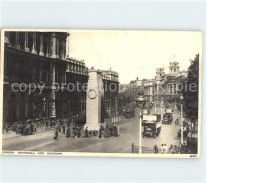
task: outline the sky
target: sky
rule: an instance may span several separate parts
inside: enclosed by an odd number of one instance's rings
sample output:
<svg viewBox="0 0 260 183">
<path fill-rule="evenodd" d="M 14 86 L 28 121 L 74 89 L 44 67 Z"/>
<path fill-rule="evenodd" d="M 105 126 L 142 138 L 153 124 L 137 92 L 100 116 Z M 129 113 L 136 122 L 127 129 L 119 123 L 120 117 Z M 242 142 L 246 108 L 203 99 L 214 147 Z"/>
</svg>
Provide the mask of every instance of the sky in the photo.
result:
<svg viewBox="0 0 260 183">
<path fill-rule="evenodd" d="M 80 60 L 84 60 L 87 67 L 89 68 L 93 67 L 96 69 L 106 70 L 110 69 L 119 72 L 119 82 L 122 84 L 126 84 L 138 77 L 140 79 L 153 79 L 156 74 L 156 68 L 164 67 L 166 73 L 169 73 L 169 62 L 178 61 L 180 66 L 180 70 L 187 70 L 190 64 L 190 59 L 194 59 L 195 55 L 199 53 L 201 56 L 202 46 L 202 32 L 180 31 L 125 31 L 91 30 L 85 31 L 71 31 L 68 42 L 69 46 L 69 56 Z"/>
</svg>

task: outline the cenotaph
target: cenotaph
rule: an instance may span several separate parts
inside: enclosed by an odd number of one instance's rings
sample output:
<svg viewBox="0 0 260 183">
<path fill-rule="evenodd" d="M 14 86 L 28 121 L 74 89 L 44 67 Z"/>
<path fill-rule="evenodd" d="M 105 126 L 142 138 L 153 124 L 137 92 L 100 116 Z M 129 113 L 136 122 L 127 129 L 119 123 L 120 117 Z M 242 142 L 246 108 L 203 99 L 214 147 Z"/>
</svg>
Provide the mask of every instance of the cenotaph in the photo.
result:
<svg viewBox="0 0 260 183">
<path fill-rule="evenodd" d="M 84 126 L 84 131 L 87 127 L 89 131 L 93 131 L 98 130 L 100 129 L 101 121 L 101 97 L 103 93 L 103 85 L 102 74 L 99 70 L 95 70 L 93 67 L 89 70 L 88 74 L 89 78 L 88 80 L 88 84 L 86 96 L 86 123 Z"/>
</svg>

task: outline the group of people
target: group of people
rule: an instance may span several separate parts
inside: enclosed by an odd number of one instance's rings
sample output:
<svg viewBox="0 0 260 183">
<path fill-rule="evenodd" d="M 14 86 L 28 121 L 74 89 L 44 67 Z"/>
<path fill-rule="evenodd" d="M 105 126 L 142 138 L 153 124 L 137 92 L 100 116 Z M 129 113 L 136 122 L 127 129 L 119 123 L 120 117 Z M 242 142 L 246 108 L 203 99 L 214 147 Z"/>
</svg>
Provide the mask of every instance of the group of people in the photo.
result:
<svg viewBox="0 0 260 183">
<path fill-rule="evenodd" d="M 58 123 L 59 124 L 56 124 L 54 135 L 54 139 L 57 140 L 59 136 L 59 134 L 65 135 L 68 139 L 69 137 L 80 138 L 82 136 L 87 137 L 88 135 L 88 130 L 86 129 L 83 134 L 83 126 L 78 124 L 73 126 L 72 128 L 70 124 L 71 123 L 67 123 L 67 125 Z"/>
<path fill-rule="evenodd" d="M 10 129 L 11 130 L 15 132 L 17 133 L 15 134 L 29 135 L 33 135 L 37 130 L 37 125 L 32 121 L 28 120 L 26 121 L 20 122 L 10 125 L 6 127 L 6 133 L 8 133 Z"/>
<path fill-rule="evenodd" d="M 197 152 L 197 142 L 196 138 L 188 138 L 186 143 L 183 144 L 179 143 L 179 145 L 175 145 L 171 144 L 169 148 L 168 147 L 166 144 L 161 144 L 161 146 L 159 147 L 156 145 L 154 145 L 153 150 L 154 153 L 156 154 L 160 153 L 158 154 L 196 154 Z"/>
<path fill-rule="evenodd" d="M 161 146 L 159 147 L 156 145 L 155 144 L 153 150 L 155 154 L 173 154 L 178 152 L 178 147 L 176 145 L 172 145 L 172 143 L 169 148 L 168 148 L 167 144 L 161 144 Z"/>
<path fill-rule="evenodd" d="M 74 126 L 71 129 L 70 123 L 68 123 L 66 128 L 65 124 L 57 124 L 55 129 L 54 138 L 56 140 L 58 139 L 60 132 L 62 135 L 66 135 L 67 138 L 73 137 L 74 138 L 78 138 L 82 137 L 87 138 L 90 136 L 97 136 L 100 138 L 104 137 L 107 138 L 111 136 L 112 135 L 117 136 L 118 134 L 116 133 L 118 133 L 117 129 L 113 130 L 110 128 L 109 128 L 107 124 L 105 128 L 101 125 L 100 129 L 98 130 L 88 130 L 88 126 L 84 131 L 84 126 L 79 124 Z"/>
</svg>

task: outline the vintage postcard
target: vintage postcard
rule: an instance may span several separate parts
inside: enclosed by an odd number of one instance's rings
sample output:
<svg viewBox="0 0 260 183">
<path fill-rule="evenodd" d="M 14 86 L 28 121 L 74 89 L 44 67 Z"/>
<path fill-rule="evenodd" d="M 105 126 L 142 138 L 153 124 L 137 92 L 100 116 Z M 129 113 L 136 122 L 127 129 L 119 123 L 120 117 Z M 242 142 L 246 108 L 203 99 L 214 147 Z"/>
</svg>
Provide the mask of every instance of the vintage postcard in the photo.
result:
<svg viewBox="0 0 260 183">
<path fill-rule="evenodd" d="M 121 157 L 184 158 L 199 158 L 201 147 L 201 97 L 202 47 L 203 37 L 200 31 L 156 31 L 112 30 L 30 29 L 1 29 L 1 74 L 0 153 L 4 155 L 34 155 L 57 156 L 88 156 Z"/>
</svg>

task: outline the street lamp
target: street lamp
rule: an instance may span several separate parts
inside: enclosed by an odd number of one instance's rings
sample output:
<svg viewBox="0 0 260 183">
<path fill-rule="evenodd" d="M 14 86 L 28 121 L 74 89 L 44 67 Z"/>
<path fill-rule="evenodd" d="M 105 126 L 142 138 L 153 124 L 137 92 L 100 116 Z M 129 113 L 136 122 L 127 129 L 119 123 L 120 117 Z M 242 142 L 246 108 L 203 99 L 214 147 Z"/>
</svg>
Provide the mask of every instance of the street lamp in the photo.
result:
<svg viewBox="0 0 260 183">
<path fill-rule="evenodd" d="M 118 122 L 118 116 L 117 118 L 118 114 L 118 99 L 116 95 L 115 100 L 115 121 Z"/>
<path fill-rule="evenodd" d="M 181 129 L 181 144 L 183 144 L 183 103 L 184 97 L 183 99 L 182 93 L 180 97 L 181 112 L 180 116 L 181 120 L 180 119 Z"/>
<path fill-rule="evenodd" d="M 159 100 L 159 87 L 160 81 L 158 80 L 156 80 L 156 90 L 155 103 L 155 114 L 157 109 L 156 110 L 157 105 L 156 107 L 157 103 L 157 100 Z"/>
<path fill-rule="evenodd" d="M 42 100 L 43 102 L 43 113 L 45 119 L 46 116 L 46 98 L 44 96 Z"/>
<path fill-rule="evenodd" d="M 161 117 L 162 115 L 162 107 L 164 99 L 162 96 L 161 101 Z"/>
</svg>

